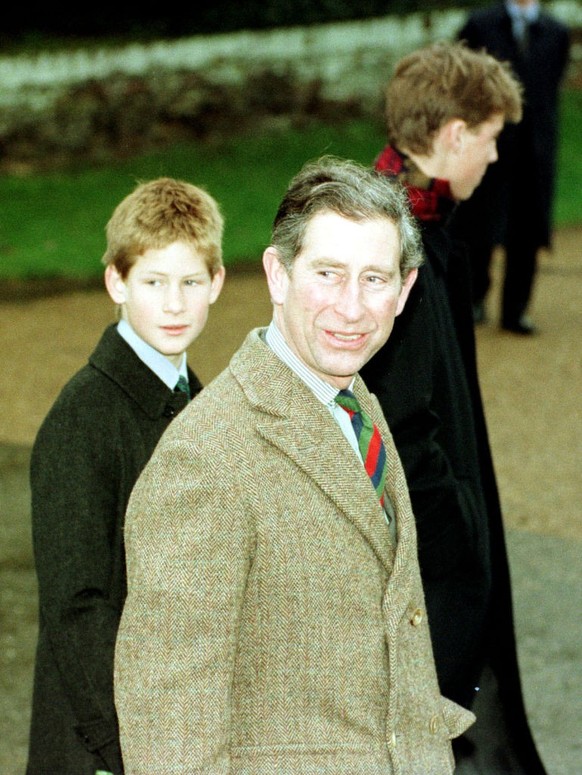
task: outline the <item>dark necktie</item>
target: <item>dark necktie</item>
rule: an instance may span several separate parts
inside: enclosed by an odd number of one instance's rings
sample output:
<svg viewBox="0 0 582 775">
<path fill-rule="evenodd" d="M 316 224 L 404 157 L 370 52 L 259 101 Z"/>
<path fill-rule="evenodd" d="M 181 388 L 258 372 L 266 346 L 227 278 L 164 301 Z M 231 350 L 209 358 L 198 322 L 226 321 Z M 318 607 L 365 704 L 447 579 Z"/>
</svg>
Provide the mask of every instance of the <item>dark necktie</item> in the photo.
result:
<svg viewBox="0 0 582 775">
<path fill-rule="evenodd" d="M 187 379 L 181 375 L 180 376 L 174 390 L 177 392 L 182 392 L 186 394 L 189 400 L 191 397 L 189 383 Z"/>
<path fill-rule="evenodd" d="M 355 433 L 365 469 L 380 500 L 381 505 L 384 505 L 384 491 L 387 469 L 386 451 L 379 430 L 370 417 L 362 409 L 353 393 L 347 390 L 340 390 L 334 400 L 349 414 Z"/>
<path fill-rule="evenodd" d="M 530 23 L 527 17 L 524 13 L 520 13 L 514 20 L 513 25 L 513 32 L 520 52 L 522 56 L 527 56 L 529 41 Z"/>
</svg>

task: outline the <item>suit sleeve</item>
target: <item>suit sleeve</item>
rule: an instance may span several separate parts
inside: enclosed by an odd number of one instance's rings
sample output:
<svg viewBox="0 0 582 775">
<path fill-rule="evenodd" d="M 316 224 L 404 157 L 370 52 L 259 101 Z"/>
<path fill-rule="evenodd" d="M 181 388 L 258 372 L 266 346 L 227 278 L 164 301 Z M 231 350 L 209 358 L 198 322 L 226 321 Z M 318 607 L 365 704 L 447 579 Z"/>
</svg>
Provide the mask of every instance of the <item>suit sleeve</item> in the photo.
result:
<svg viewBox="0 0 582 775">
<path fill-rule="evenodd" d="M 139 480 L 130 500 L 126 520 L 126 542 L 128 577 L 128 594 L 120 625 L 115 658 L 115 693 L 126 773 L 142 775 L 153 772 L 193 772 L 217 775 L 230 772 L 231 722 L 231 698 L 238 633 L 247 575 L 253 550 L 246 488 L 237 484 L 237 468 L 216 448 L 204 456 L 191 441 L 178 440 L 160 444 Z"/>
<path fill-rule="evenodd" d="M 109 596 L 111 575 L 122 570 L 115 567 L 115 556 L 120 557 L 121 528 L 117 525 L 119 473 L 113 445 L 93 407 L 82 403 L 61 404 L 50 412 L 36 439 L 31 459 L 32 522 L 34 549 L 39 588 L 39 615 L 49 640 L 65 690 L 78 722 L 77 732 L 90 750 L 98 751 L 112 772 L 121 773 L 123 769 L 118 741 L 117 725 L 113 699 L 113 653 L 119 615 Z"/>
</svg>

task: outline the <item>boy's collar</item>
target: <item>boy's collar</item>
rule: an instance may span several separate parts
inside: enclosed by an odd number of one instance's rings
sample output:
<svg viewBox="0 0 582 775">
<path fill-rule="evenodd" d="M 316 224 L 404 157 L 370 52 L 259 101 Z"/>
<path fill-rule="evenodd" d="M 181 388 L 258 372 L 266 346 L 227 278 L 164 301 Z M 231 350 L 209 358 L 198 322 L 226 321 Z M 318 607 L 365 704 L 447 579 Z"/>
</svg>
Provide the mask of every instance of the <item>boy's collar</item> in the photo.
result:
<svg viewBox="0 0 582 775">
<path fill-rule="evenodd" d="M 120 335 L 134 351 L 150 370 L 154 372 L 163 383 L 173 390 L 180 375 L 187 377 L 187 360 L 186 353 L 183 354 L 179 370 L 161 353 L 146 342 L 137 334 L 126 320 L 121 319 L 117 325 L 117 330 Z"/>
</svg>

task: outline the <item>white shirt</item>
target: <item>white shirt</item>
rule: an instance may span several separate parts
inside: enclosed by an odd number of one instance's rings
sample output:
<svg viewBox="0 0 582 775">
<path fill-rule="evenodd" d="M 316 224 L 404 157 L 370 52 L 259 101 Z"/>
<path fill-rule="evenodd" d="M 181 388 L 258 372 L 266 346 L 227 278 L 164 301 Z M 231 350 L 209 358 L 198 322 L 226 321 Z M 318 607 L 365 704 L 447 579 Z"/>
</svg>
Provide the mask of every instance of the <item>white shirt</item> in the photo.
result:
<svg viewBox="0 0 582 775">
<path fill-rule="evenodd" d="M 513 0 L 506 0 L 506 9 L 512 20 L 512 28 L 514 36 L 518 41 L 523 39 L 526 23 L 530 24 L 538 20 L 540 9 L 539 3 L 535 2 L 524 7 Z"/>
<path fill-rule="evenodd" d="M 354 429 L 349 414 L 340 406 L 336 403 L 335 398 L 339 390 L 313 373 L 293 352 L 274 322 L 272 320 L 265 334 L 265 342 L 273 351 L 310 389 L 318 400 L 326 406 L 357 455 L 363 466 L 363 461 Z M 391 528 L 391 533 L 394 539 L 394 513 L 389 498 L 385 496 L 384 503 L 384 509 L 387 521 Z M 354 381 L 353 379 L 348 389 L 352 389 Z"/>
<path fill-rule="evenodd" d="M 290 348 L 274 322 L 272 320 L 266 332 L 265 340 L 267 344 L 275 353 L 310 389 L 318 400 L 327 407 L 342 431 L 344 435 L 362 462 L 362 458 L 359 448 L 357 438 L 349 414 L 340 406 L 336 403 L 335 398 L 338 393 L 338 389 L 322 379 L 309 370 Z M 353 379 L 349 389 L 353 387 Z"/>
</svg>

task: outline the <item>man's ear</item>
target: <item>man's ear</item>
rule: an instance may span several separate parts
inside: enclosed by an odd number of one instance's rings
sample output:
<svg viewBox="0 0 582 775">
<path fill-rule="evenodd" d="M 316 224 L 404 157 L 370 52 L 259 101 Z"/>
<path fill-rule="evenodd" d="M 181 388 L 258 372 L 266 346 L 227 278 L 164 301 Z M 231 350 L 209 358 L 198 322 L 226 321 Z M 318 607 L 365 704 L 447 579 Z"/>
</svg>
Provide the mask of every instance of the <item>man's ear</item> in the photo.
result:
<svg viewBox="0 0 582 775">
<path fill-rule="evenodd" d="M 401 289 L 397 304 L 396 313 L 396 317 L 402 312 L 411 290 L 418 276 L 418 269 L 415 268 L 410 271 L 405 279 Z"/>
<path fill-rule="evenodd" d="M 462 150 L 467 130 L 467 124 L 463 119 L 457 118 L 453 118 L 448 121 L 441 129 L 439 133 L 443 142 L 449 150 L 456 153 Z"/>
<path fill-rule="evenodd" d="M 267 281 L 272 302 L 281 305 L 285 300 L 289 282 L 289 273 L 281 261 L 278 250 L 270 245 L 263 253 L 263 265 Z"/>
<path fill-rule="evenodd" d="M 106 267 L 104 276 L 106 289 L 112 299 L 115 303 L 120 305 L 125 303 L 126 299 L 126 285 L 124 280 L 114 265 L 111 264 Z"/>
<path fill-rule="evenodd" d="M 210 304 L 213 304 L 218 298 L 222 289 L 224 282 L 226 271 L 222 265 L 216 272 L 212 278 L 211 283 L 210 299 L 209 300 Z"/>
</svg>

